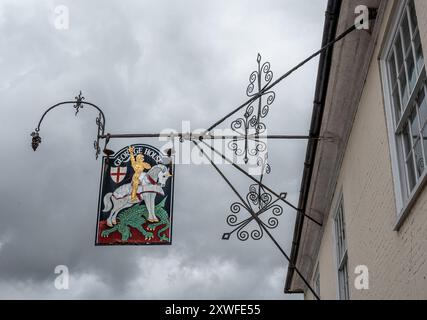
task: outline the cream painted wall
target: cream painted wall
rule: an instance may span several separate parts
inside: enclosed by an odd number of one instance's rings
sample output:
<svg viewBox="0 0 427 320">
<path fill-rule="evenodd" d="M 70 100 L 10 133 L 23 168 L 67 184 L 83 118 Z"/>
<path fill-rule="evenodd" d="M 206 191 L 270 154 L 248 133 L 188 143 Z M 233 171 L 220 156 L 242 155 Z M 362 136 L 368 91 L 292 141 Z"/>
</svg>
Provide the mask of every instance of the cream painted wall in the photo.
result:
<svg viewBox="0 0 427 320">
<path fill-rule="evenodd" d="M 427 190 L 422 192 L 411 212 L 398 232 L 393 230 L 397 220 L 389 145 L 383 100 L 378 57 L 391 11 L 393 1 L 389 1 L 381 28 L 375 54 L 372 61 L 346 150 L 334 197 L 332 208 L 334 209 L 342 191 L 344 199 L 344 205 L 347 239 L 350 295 L 351 299 L 427 299 Z M 322 299 L 337 299 L 337 274 L 333 220 L 334 212 L 330 212 L 318 256 Z M 427 58 L 427 0 L 415 0 L 419 20 L 425 55 Z M 354 271 L 357 265 L 365 265 L 369 268 L 370 290 L 359 291 L 354 288 L 355 275 Z M 306 299 L 312 299 L 311 295 L 307 294 Z"/>
</svg>

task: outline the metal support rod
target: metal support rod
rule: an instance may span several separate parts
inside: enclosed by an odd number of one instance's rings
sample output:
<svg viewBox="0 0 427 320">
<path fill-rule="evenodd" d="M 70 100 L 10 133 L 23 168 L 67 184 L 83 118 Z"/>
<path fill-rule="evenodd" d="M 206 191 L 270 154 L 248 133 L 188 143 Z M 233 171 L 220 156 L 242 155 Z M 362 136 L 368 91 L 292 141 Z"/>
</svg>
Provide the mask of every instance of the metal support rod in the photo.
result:
<svg viewBox="0 0 427 320">
<path fill-rule="evenodd" d="M 219 120 L 210 127 L 203 133 L 207 133 L 216 128 L 220 124 L 246 106 L 252 103 L 261 97 L 269 91 L 275 86 L 289 76 L 298 69 L 330 47 L 336 43 L 355 30 L 357 26 L 353 25 L 335 39 L 327 44 L 319 50 L 314 53 L 307 58 L 291 69 L 268 86 L 264 88 L 257 94 L 247 101 Z"/>
<path fill-rule="evenodd" d="M 193 143 L 198 147 L 201 152 L 211 164 L 232 190 L 237 196 L 248 211 L 256 221 L 263 230 L 269 237 L 282 254 L 285 257 L 289 264 L 291 264 L 290 258 L 274 237 L 264 225 L 262 221 L 259 217 L 251 208 L 236 189 L 227 178 L 216 165 L 213 161 L 204 151 L 194 139 Z M 295 265 L 290 265 L 296 272 L 300 277 L 307 287 L 317 300 L 320 300 L 320 298 L 313 289 L 308 282 Z"/>
<path fill-rule="evenodd" d="M 35 152 L 42 141 L 40 134 L 41 125 L 46 115 L 51 111 L 59 107 L 64 105 L 73 104 L 73 107 L 75 110 L 76 117 L 80 110 L 85 106 L 90 106 L 96 109 L 100 113 L 96 119 L 97 131 L 96 139 L 94 142 L 95 155 L 97 159 L 101 151 L 100 144 L 99 144 L 101 137 L 105 137 L 108 144 L 108 135 L 104 136 L 105 132 L 106 120 L 103 112 L 98 106 L 94 104 L 89 102 L 85 102 L 85 97 L 82 96 L 82 92 L 80 91 L 79 95 L 75 97 L 75 101 L 66 101 L 58 103 L 50 107 L 45 111 L 41 117 L 35 130 L 31 133 L 32 139 L 32 147 Z"/>
<path fill-rule="evenodd" d="M 41 124 L 45 117 L 47 113 L 56 108 L 62 105 L 71 104 L 76 104 L 76 101 L 66 101 L 54 105 L 48 108 L 43 114 L 37 126 L 36 130 L 39 131 L 40 131 Z M 102 118 L 104 125 L 104 130 L 105 128 L 105 122 L 106 122 L 104 113 L 103 112 L 98 106 L 92 103 L 83 101 L 80 101 L 80 105 L 86 105 L 91 106 L 98 110 L 102 117 Z M 106 137 L 104 134 L 103 130 L 102 133 L 99 137 L 102 138 Z"/>
<path fill-rule="evenodd" d="M 319 222 L 313 218 L 308 215 L 300 209 L 293 205 L 288 201 L 282 197 L 280 195 L 264 184 L 257 180 L 249 174 L 239 166 L 229 159 L 222 154 L 213 147 L 206 143 L 205 141 L 201 140 L 202 144 L 203 143 L 209 148 L 223 159 L 229 163 L 245 175 L 252 180 L 271 193 L 282 201 L 293 209 L 297 211 L 297 214 L 301 214 L 302 215 L 319 226 L 322 227 L 322 223 Z"/>
<path fill-rule="evenodd" d="M 245 139 L 245 136 L 233 135 L 221 135 L 207 134 L 185 133 L 131 133 L 127 134 L 113 134 L 101 135 L 100 138 L 103 139 L 108 137 L 112 139 L 139 138 L 181 138 L 184 140 L 190 140 L 190 141 L 194 139 L 198 140 L 202 139 L 211 140 L 218 140 L 222 139 L 227 140 L 234 140 Z M 307 135 L 260 135 L 252 134 L 247 136 L 247 139 L 254 139 L 261 140 L 265 139 L 280 140 L 326 140 L 331 138 L 325 137 L 311 137 Z"/>
</svg>

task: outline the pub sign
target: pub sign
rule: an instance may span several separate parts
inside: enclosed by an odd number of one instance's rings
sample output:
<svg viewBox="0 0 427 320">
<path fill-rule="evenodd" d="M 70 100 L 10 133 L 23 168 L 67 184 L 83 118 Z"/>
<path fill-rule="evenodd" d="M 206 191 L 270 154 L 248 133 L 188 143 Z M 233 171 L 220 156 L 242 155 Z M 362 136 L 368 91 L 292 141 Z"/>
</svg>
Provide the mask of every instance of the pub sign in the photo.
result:
<svg viewBox="0 0 427 320">
<path fill-rule="evenodd" d="M 172 236 L 172 220 L 174 173 L 173 157 L 163 153 L 153 146 L 142 144 L 134 144 L 123 149 L 111 156 L 104 156 L 102 169 L 98 211 L 96 238 L 96 245 L 166 245 L 171 244 Z"/>
</svg>

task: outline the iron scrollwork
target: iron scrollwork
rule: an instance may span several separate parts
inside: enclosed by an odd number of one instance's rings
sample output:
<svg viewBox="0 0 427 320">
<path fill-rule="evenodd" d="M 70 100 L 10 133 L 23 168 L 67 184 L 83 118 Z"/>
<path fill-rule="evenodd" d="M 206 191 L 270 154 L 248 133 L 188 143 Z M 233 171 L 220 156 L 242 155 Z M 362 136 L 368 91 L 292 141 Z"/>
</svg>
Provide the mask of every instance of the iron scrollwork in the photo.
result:
<svg viewBox="0 0 427 320">
<path fill-rule="evenodd" d="M 101 152 L 100 143 L 99 144 L 101 135 L 103 135 L 105 128 L 105 120 L 100 112 L 98 116 L 96 119 L 96 124 L 98 129 L 97 138 L 94 142 L 94 147 L 96 154 L 96 160 Z"/>
<path fill-rule="evenodd" d="M 265 174 L 270 174 L 271 168 L 267 161 L 267 157 L 262 158 L 258 157 L 257 161 L 258 165 L 262 167 L 262 173 L 258 183 L 252 184 L 249 187 L 249 191 L 246 196 L 246 201 L 233 203 L 230 207 L 231 214 L 226 219 L 227 224 L 235 229 L 228 233 L 224 233 L 222 239 L 228 241 L 233 233 L 237 233 L 237 238 L 241 241 L 245 241 L 251 238 L 254 240 L 259 240 L 263 237 L 264 233 L 262 225 L 266 228 L 270 229 L 274 229 L 278 226 L 279 222 L 277 218 L 283 214 L 283 207 L 278 204 L 279 200 L 285 199 L 287 195 L 286 193 L 280 194 L 280 198 L 273 200 L 272 194 L 265 190 L 262 184 L 263 179 Z M 259 216 L 269 212 L 272 214 L 265 223 Z M 249 215 L 246 219 L 240 220 L 238 216 L 242 211 Z M 246 229 L 254 219 L 257 225 L 249 231 Z"/>
<path fill-rule="evenodd" d="M 82 105 L 83 100 L 85 100 L 86 99 L 82 96 L 82 92 L 80 91 L 78 96 L 75 97 L 76 103 L 73 107 L 74 107 L 76 111 L 75 110 L 75 115 L 76 117 L 79 112 L 80 108 L 83 108 L 83 103 Z"/>
<path fill-rule="evenodd" d="M 275 92 L 266 89 L 273 79 L 273 74 L 270 63 L 266 62 L 261 65 L 262 55 L 258 54 L 257 59 L 258 69 L 251 74 L 249 78 L 249 84 L 246 91 L 246 95 L 252 99 L 252 102 L 247 105 L 244 116 L 235 120 L 231 123 L 231 129 L 240 136 L 234 139 L 228 143 L 228 147 L 237 156 L 242 156 L 246 165 L 249 161 L 249 156 L 257 156 L 261 153 L 266 151 L 267 147 L 265 142 L 259 139 L 259 135 L 265 133 L 267 128 L 263 120 L 268 115 L 270 108 L 276 97 Z M 253 145 L 248 143 L 253 140 Z M 245 142 L 242 147 L 241 141 Z"/>
<path fill-rule="evenodd" d="M 264 231 L 264 227 L 268 229 L 275 229 L 279 223 L 277 217 L 282 215 L 284 209 L 277 202 L 286 198 L 286 193 L 280 194 L 280 198 L 273 200 L 273 195 L 264 189 L 262 182 L 265 174 L 270 174 L 271 168 L 267 160 L 268 156 L 266 143 L 260 139 L 260 135 L 264 134 L 267 130 L 264 120 L 267 116 L 276 96 L 274 91 L 267 89 L 273 78 L 273 73 L 269 62 L 261 63 L 262 59 L 259 53 L 257 59 L 258 67 L 256 71 L 252 72 L 249 78 L 249 84 L 246 91 L 246 95 L 252 99 L 246 108 L 244 115 L 231 123 L 231 129 L 239 136 L 228 143 L 228 147 L 237 156 L 242 156 L 246 165 L 249 161 L 249 157 L 257 157 L 256 166 L 261 169 L 260 177 L 257 183 L 250 185 L 245 201 L 233 203 L 230 207 L 231 214 L 227 217 L 226 221 L 229 226 L 234 228 L 231 232 L 223 234 L 222 240 L 228 240 L 234 232 L 239 240 L 245 241 L 251 238 L 254 240 L 259 240 L 263 237 Z M 261 219 L 260 216 L 270 212 L 270 216 L 266 221 Z M 239 215 L 244 212 L 250 216 L 244 219 L 240 219 Z M 247 228 L 254 221 L 256 222 L 255 227 L 248 231 Z"/>
</svg>

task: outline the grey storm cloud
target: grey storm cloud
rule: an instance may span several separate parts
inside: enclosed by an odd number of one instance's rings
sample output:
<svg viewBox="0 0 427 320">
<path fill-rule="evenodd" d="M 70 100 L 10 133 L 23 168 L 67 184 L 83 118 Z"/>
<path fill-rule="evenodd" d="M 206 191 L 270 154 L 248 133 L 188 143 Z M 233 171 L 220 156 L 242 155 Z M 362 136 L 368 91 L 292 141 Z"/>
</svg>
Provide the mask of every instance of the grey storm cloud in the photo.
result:
<svg viewBox="0 0 427 320">
<path fill-rule="evenodd" d="M 45 108 L 60 101 L 72 99 L 81 89 L 86 99 L 100 106 L 106 114 L 108 132 L 158 132 L 166 128 L 181 130 L 183 120 L 191 122 L 191 129 L 206 128 L 245 100 L 249 75 L 255 69 L 258 52 L 271 63 L 275 76 L 282 74 L 320 47 L 326 0 L 248 1 L 29 1 L 1 0 L 0 5 L 0 153 L 1 157 L 0 196 L 0 298 L 183 299 L 293 299 L 299 296 L 284 296 L 283 289 L 287 263 L 270 240 L 240 242 L 236 239 L 221 241 L 222 234 L 228 230 L 225 220 L 236 198 L 210 165 L 178 165 L 176 169 L 173 233 L 173 245 L 165 247 L 94 247 L 100 172 L 100 161 L 95 161 L 92 144 L 96 131 L 94 110 L 84 107 L 75 118 L 71 105 L 48 114 L 41 128 L 42 143 L 36 154 L 30 148 L 30 135 Z M 266 122 L 270 134 L 304 134 L 308 132 L 317 68 L 316 59 L 275 88 L 277 97 Z M 269 141 L 269 160 L 273 170 L 264 182 L 279 192 L 288 192 L 290 202 L 297 203 L 306 143 L 291 141 Z M 296 214 L 291 208 L 285 208 L 279 227 L 273 233 L 289 253 Z M 70 271 L 70 289 L 58 291 L 54 286 L 56 265 L 66 265 Z M 65 5 L 70 10 L 69 30 L 57 30 L 54 25 L 55 7 Z M 244 194 L 251 182 L 228 166 L 223 166 L 224 171 Z M 115 140 L 110 143 L 113 150 L 141 140 Z M 142 140 L 159 147 L 163 144 L 156 140 Z M 229 121 L 222 124 L 221 128 L 229 128 Z"/>
</svg>

